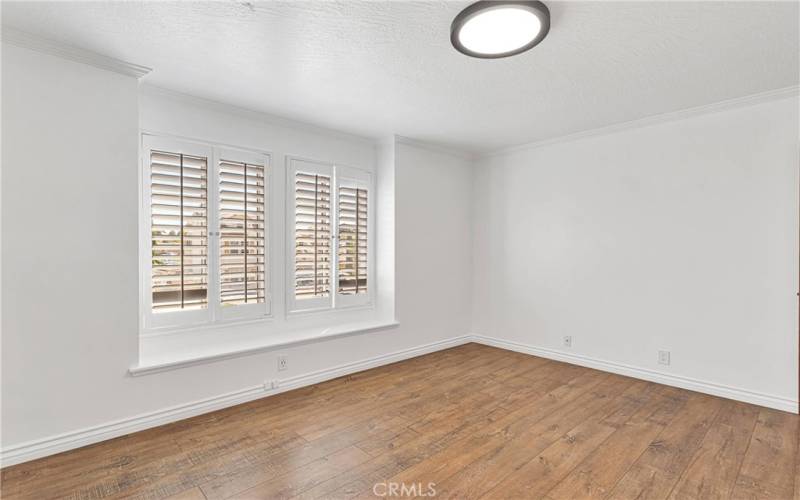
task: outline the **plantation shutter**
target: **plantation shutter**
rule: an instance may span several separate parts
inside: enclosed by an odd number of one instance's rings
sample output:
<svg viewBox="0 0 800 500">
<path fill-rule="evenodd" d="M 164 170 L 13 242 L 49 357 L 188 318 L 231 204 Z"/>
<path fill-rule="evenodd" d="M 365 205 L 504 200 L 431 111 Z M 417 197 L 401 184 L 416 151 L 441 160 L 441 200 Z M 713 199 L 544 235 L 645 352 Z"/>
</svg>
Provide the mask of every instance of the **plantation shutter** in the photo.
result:
<svg viewBox="0 0 800 500">
<path fill-rule="evenodd" d="M 368 195 L 366 189 L 341 183 L 338 188 L 338 293 L 344 295 L 367 294 L 368 244 L 367 218 L 368 214 Z"/>
<path fill-rule="evenodd" d="M 150 155 L 151 258 L 151 280 L 152 312 L 157 313 L 208 308 L 207 199 L 207 157 L 165 151 L 151 150 Z"/>
<path fill-rule="evenodd" d="M 296 171 L 294 178 L 295 210 L 294 218 L 295 268 L 295 299 L 300 300 L 330 296 L 331 271 L 330 245 L 331 237 L 331 176 L 311 171 Z"/>
<path fill-rule="evenodd" d="M 219 270 L 220 302 L 223 307 L 264 303 L 266 291 L 266 261 L 265 242 L 266 220 L 266 182 L 264 165 L 245 162 L 230 161 L 223 158 L 219 163 L 218 183 L 219 189 Z"/>
</svg>

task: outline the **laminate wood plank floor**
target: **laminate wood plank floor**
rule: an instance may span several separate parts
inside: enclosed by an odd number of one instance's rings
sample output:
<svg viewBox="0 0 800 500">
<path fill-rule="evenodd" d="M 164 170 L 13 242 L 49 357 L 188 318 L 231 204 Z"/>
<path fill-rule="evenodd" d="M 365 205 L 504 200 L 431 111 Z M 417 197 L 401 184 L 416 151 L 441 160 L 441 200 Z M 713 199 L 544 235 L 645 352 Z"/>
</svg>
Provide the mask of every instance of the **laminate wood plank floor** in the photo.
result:
<svg viewBox="0 0 800 500">
<path fill-rule="evenodd" d="M 481 345 L 468 344 L 122 437 L 72 451 L 2 469 L 0 491 L 3 499 L 98 498 L 135 498 L 187 500 L 281 498 L 394 498 L 415 496 L 500 499 L 539 498 L 550 500 L 588 498 L 640 499 L 763 498 L 800 500 L 800 418 L 795 415 Z"/>
</svg>

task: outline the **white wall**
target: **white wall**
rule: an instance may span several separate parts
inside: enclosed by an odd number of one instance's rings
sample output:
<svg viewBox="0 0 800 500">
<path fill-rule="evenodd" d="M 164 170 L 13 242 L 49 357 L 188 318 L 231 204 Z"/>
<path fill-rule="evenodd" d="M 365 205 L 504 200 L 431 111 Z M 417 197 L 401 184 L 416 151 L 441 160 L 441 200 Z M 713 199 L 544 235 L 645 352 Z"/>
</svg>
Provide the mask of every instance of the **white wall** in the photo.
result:
<svg viewBox="0 0 800 500">
<path fill-rule="evenodd" d="M 469 331 L 558 352 L 563 335 L 573 335 L 574 345 L 569 353 L 700 380 L 793 401 L 797 388 L 798 100 L 786 99 L 649 127 L 492 157 L 474 171 L 468 159 L 403 141 L 386 143 L 378 150 L 372 141 L 149 91 L 138 110 L 139 89 L 134 78 L 2 44 L 2 449 L 28 444 L 52 452 L 52 437 L 88 429 L 84 436 L 106 424 L 256 386 L 277 376 L 275 355 L 288 354 L 291 368 L 280 377 L 295 377 L 461 336 Z M 283 168 L 282 155 L 295 154 L 377 169 L 380 218 L 394 221 L 394 232 L 378 231 L 379 261 L 394 262 L 394 294 L 379 290 L 381 315 L 393 309 L 401 327 L 331 339 L 134 378 L 126 372 L 138 359 L 137 139 L 140 119 L 146 129 L 273 152 L 275 168 Z M 658 349 L 672 351 L 672 366 L 656 365 Z M 378 279 L 392 283 L 388 265 Z M 112 434 L 126 430 L 124 422 L 107 430 Z"/>
<path fill-rule="evenodd" d="M 411 320 L 415 331 L 426 337 L 440 336 L 444 332 L 469 332 L 472 323 L 471 308 L 472 270 L 472 161 L 451 154 L 401 142 L 396 148 L 396 240 L 398 261 L 396 275 L 397 315 L 403 325 Z"/>
<path fill-rule="evenodd" d="M 135 79 L 5 44 L 2 48 L 2 271 L 2 434 L 3 446 L 101 422 L 109 410 L 108 399 L 116 399 L 121 388 L 127 389 L 125 374 L 137 351 L 137 310 L 131 307 L 138 298 L 137 243 L 137 84 Z"/>
<path fill-rule="evenodd" d="M 474 332 L 531 347 L 587 357 L 579 362 L 600 361 L 668 374 L 671 382 L 699 388 L 678 377 L 737 389 L 737 396 L 790 409 L 796 408 L 798 365 L 798 139 L 798 98 L 783 99 L 661 124 L 492 156 L 480 162 L 475 181 L 475 245 Z M 671 366 L 657 365 L 657 350 L 671 350 Z M 573 337 L 572 349 L 561 347 L 565 334 Z"/>
<path fill-rule="evenodd" d="M 379 179 L 378 192 L 394 194 L 395 199 L 381 202 L 396 211 L 396 314 L 401 326 L 133 378 L 126 373 L 138 358 L 137 140 L 139 123 L 137 82 L 132 78 L 77 63 L 3 44 L 2 185 L 2 449 L 53 450 L 48 439 L 74 431 L 89 430 L 64 439 L 105 431 L 100 425 L 256 386 L 277 376 L 275 355 L 288 354 L 291 367 L 280 378 L 295 377 L 467 334 L 469 329 L 471 242 L 470 200 L 472 177 L 470 164 L 463 159 L 406 145 L 381 154 L 382 159 L 395 157 L 394 166 L 382 165 L 378 173 L 395 170 L 394 184 Z M 376 144 L 362 139 L 192 103 L 156 93 L 141 100 L 143 128 L 241 146 L 266 149 L 278 155 L 295 154 L 365 166 L 377 164 Z M 462 248 L 460 255 L 440 264 L 439 257 L 450 248 Z M 391 236 L 379 234 L 379 241 L 393 245 Z M 130 422 L 108 428 L 113 435 Z"/>
</svg>

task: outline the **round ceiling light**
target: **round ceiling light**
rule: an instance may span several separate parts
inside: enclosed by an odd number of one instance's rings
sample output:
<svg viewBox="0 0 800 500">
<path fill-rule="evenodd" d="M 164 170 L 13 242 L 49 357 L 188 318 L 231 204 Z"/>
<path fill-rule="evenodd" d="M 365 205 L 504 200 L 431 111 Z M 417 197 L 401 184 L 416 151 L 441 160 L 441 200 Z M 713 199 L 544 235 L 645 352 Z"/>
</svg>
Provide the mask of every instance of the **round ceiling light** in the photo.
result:
<svg viewBox="0 0 800 500">
<path fill-rule="evenodd" d="M 542 41 L 548 33 L 550 25 L 549 9 L 540 1 L 505 1 L 483 0 L 470 5 L 457 15 L 451 26 L 451 42 L 457 50 L 469 56 L 481 58 L 501 58 L 518 54 L 530 49 Z"/>
</svg>

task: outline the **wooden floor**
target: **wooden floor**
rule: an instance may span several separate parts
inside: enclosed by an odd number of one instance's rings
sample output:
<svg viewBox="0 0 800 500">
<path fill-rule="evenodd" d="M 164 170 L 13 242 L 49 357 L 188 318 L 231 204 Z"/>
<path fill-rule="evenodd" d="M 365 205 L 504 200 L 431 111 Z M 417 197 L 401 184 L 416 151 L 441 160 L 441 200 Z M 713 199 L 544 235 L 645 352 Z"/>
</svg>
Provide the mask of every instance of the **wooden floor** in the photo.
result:
<svg viewBox="0 0 800 500">
<path fill-rule="evenodd" d="M 799 416 L 484 346 L 469 344 L 131 435 L 2 470 L 2 499 L 99 498 L 116 497 L 195 499 L 256 498 L 370 498 L 413 493 L 460 498 L 540 498 L 551 499 L 598 498 L 751 498 L 800 499 L 800 459 L 798 455 Z"/>
</svg>

